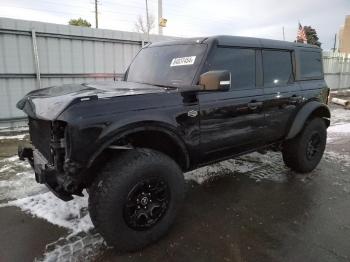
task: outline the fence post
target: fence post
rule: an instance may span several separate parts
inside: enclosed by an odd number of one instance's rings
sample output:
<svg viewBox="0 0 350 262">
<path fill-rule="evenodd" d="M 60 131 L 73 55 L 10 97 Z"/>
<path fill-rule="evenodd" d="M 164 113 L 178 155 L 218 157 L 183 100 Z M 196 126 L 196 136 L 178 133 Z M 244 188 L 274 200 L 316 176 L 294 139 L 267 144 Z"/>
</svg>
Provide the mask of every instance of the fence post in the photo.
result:
<svg viewBox="0 0 350 262">
<path fill-rule="evenodd" d="M 33 49 L 34 59 L 36 70 L 37 88 L 40 89 L 41 89 L 41 83 L 40 68 L 39 57 L 37 45 L 36 34 L 35 30 L 34 29 L 31 31 L 32 39 Z"/>
</svg>

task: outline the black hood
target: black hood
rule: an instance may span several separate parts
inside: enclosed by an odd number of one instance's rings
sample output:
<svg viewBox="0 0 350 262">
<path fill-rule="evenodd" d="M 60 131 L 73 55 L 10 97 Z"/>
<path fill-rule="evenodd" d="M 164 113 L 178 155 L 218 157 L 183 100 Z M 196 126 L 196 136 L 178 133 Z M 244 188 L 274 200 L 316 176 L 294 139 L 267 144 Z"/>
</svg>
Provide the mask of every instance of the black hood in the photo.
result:
<svg viewBox="0 0 350 262">
<path fill-rule="evenodd" d="M 17 103 L 17 108 L 22 109 L 29 117 L 36 118 L 47 120 L 55 120 L 66 108 L 75 103 L 91 100 L 106 99 L 118 96 L 125 96 L 167 92 L 168 88 L 139 83 L 120 81 L 103 81 L 87 84 L 72 84 L 59 86 L 55 86 L 37 90 L 31 91 Z"/>
</svg>

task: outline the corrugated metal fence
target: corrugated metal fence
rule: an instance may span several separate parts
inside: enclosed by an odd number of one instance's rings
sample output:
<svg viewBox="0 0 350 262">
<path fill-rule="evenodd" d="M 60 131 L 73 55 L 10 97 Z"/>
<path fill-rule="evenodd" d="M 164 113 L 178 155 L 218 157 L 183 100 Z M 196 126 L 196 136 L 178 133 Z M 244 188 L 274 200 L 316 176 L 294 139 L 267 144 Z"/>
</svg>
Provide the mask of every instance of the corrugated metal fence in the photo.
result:
<svg viewBox="0 0 350 262">
<path fill-rule="evenodd" d="M 5 126 L 16 125 L 16 120 L 22 122 L 24 114 L 15 107 L 16 102 L 28 92 L 37 88 L 68 83 L 80 83 L 121 77 L 126 68 L 143 44 L 144 35 L 138 33 L 87 28 L 4 18 L 0 18 L 0 128 Z M 156 42 L 175 38 L 155 35 L 150 35 L 150 42 Z"/>
<path fill-rule="evenodd" d="M 87 28 L 4 18 L 0 18 L 0 128 L 17 125 L 23 122 L 24 114 L 15 107 L 16 102 L 28 92 L 37 88 L 68 83 L 78 83 L 109 79 L 121 77 L 129 63 L 144 43 L 144 35 L 138 33 Z M 350 56 L 337 53 L 325 52 L 323 61 L 326 80 L 331 89 L 339 89 L 350 88 Z M 174 39 L 170 37 L 151 35 L 150 42 Z"/>
<path fill-rule="evenodd" d="M 332 90 L 345 89 L 350 88 L 350 55 L 340 53 L 328 52 L 323 52 L 323 63 L 324 67 L 325 79 L 328 85 Z"/>
</svg>

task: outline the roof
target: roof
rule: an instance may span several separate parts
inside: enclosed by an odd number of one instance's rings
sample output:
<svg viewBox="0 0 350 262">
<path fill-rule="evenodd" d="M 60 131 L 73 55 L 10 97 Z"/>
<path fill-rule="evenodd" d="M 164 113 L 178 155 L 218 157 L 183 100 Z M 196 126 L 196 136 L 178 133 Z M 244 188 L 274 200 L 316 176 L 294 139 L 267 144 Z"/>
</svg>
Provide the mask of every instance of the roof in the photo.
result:
<svg viewBox="0 0 350 262">
<path fill-rule="evenodd" d="M 297 43 L 285 41 L 276 40 L 259 38 L 247 37 L 236 36 L 223 35 L 203 37 L 191 38 L 186 38 L 178 40 L 161 42 L 155 43 L 150 46 L 156 46 L 178 44 L 185 44 L 208 43 L 216 41 L 218 45 L 229 46 L 249 47 L 266 48 L 288 49 L 303 48 L 308 48 L 321 49 L 317 46 L 308 44 Z"/>
</svg>

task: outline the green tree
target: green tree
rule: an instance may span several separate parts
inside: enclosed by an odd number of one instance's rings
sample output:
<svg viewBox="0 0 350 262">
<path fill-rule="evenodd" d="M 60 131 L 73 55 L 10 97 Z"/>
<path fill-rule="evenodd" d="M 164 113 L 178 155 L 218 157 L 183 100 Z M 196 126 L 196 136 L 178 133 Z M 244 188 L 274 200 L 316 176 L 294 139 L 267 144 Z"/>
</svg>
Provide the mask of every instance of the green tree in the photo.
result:
<svg viewBox="0 0 350 262">
<path fill-rule="evenodd" d="M 68 22 L 70 26 L 71 25 L 76 26 L 91 27 L 91 25 L 87 20 L 80 18 L 76 19 L 72 19 Z"/>
<path fill-rule="evenodd" d="M 310 26 L 304 26 L 304 30 L 306 35 L 308 45 L 309 44 L 316 45 L 320 47 L 321 46 L 321 42 L 319 42 L 319 38 L 318 38 L 316 30 Z"/>
</svg>

